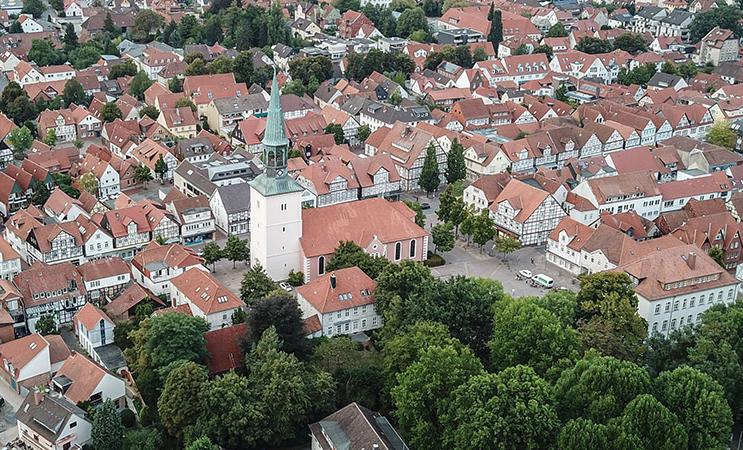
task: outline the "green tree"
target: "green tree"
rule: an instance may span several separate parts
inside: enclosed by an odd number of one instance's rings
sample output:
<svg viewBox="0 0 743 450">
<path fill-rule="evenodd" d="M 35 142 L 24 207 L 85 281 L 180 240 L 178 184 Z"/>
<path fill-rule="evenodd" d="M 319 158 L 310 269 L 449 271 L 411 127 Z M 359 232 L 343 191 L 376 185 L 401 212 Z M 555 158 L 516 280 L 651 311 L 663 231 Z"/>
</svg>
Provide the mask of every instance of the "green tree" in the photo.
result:
<svg viewBox="0 0 743 450">
<path fill-rule="evenodd" d="M 164 21 L 163 17 L 152 10 L 148 9 L 144 9 L 138 12 L 134 20 L 134 24 L 131 31 L 132 38 L 138 42 L 149 42 L 157 31 L 163 26 Z"/>
<path fill-rule="evenodd" d="M 484 245 L 496 236 L 496 227 L 488 209 L 485 209 L 475 216 L 472 233 L 473 242 L 479 246 L 481 252 Z"/>
<path fill-rule="evenodd" d="M 212 264 L 212 272 L 214 272 L 216 268 L 216 263 L 222 259 L 224 255 L 222 250 L 219 245 L 216 241 L 211 241 L 206 244 L 203 248 L 203 254 L 204 262 L 207 266 Z"/>
<path fill-rule="evenodd" d="M 213 45 L 218 42 L 222 41 L 224 36 L 223 33 L 221 21 L 221 16 L 217 15 L 211 15 L 207 20 L 204 29 L 204 39 L 208 45 Z"/>
<path fill-rule="evenodd" d="M 30 14 L 36 18 L 41 18 L 42 14 L 46 11 L 46 7 L 42 0 L 29 0 L 23 2 L 22 13 L 26 14 Z"/>
<path fill-rule="evenodd" d="M 93 43 L 87 43 L 82 45 L 68 53 L 68 59 L 75 69 L 80 70 L 84 69 L 93 65 L 99 60 L 102 53 L 101 47 Z"/>
<path fill-rule="evenodd" d="M 641 446 L 637 448 L 672 450 L 687 448 L 688 437 L 684 428 L 679 421 L 675 414 L 671 412 L 654 397 L 648 394 L 641 394 L 631 401 L 624 410 L 623 416 L 619 419 L 619 423 L 624 432 L 636 436 Z"/>
<path fill-rule="evenodd" d="M 548 60 L 552 59 L 553 54 L 553 50 L 551 46 L 544 44 L 546 45 L 535 46 L 532 52 L 533 54 L 537 54 L 541 53 L 545 54 Z"/>
<path fill-rule="evenodd" d="M 726 268 L 724 257 L 724 252 L 722 248 L 718 245 L 714 245 L 708 249 L 707 254 L 716 262 L 723 268 Z"/>
<path fill-rule="evenodd" d="M 475 355 L 466 347 L 460 348 L 448 346 L 446 347 L 431 347 L 423 351 L 418 360 L 410 365 L 405 371 L 398 375 L 398 385 L 393 388 L 391 394 L 396 409 L 394 413 L 400 426 L 408 432 L 408 442 L 412 448 L 438 448 L 444 437 L 444 427 L 442 421 L 449 409 L 452 401 L 452 394 L 456 388 L 462 385 L 473 376 L 484 373 L 482 365 Z"/>
<path fill-rule="evenodd" d="M 99 182 L 98 178 L 91 172 L 86 172 L 79 177 L 77 181 L 81 188 L 90 194 L 94 196 L 98 196 Z"/>
<path fill-rule="evenodd" d="M 46 203 L 50 195 L 50 192 L 46 185 L 40 182 L 34 189 L 31 199 L 31 203 L 37 206 L 41 206 Z"/>
<path fill-rule="evenodd" d="M 645 357 L 645 364 L 650 372 L 651 376 L 658 376 L 661 372 L 672 370 L 687 363 L 688 359 L 688 352 L 696 343 L 696 330 L 692 327 L 684 327 L 673 331 L 666 336 L 659 333 L 652 333 L 647 340 L 647 349 Z"/>
<path fill-rule="evenodd" d="M 15 128 L 9 133 L 7 140 L 13 151 L 14 158 L 19 161 L 25 160 L 26 153 L 30 148 L 33 142 L 33 136 L 30 130 L 24 126 L 25 127 Z"/>
<path fill-rule="evenodd" d="M 492 16 L 490 20 L 490 28 L 487 40 L 496 46 L 503 41 L 503 33 L 502 12 L 499 10 L 492 10 Z"/>
<path fill-rule="evenodd" d="M 330 260 L 326 265 L 326 271 L 328 272 L 340 269 L 354 266 L 358 267 L 372 279 L 376 279 L 383 270 L 389 265 L 389 261 L 383 256 L 373 256 L 367 253 L 360 247 L 352 241 L 341 241 L 335 250 Z"/>
<path fill-rule="evenodd" d="M 154 120 L 157 120 L 160 114 L 160 111 L 153 105 L 147 105 L 140 110 L 139 114 L 140 118 L 144 118 L 146 116 Z"/>
<path fill-rule="evenodd" d="M 435 321 L 445 324 L 451 331 L 452 335 L 468 346 L 480 357 L 485 357 L 489 354 L 488 347 L 493 331 L 493 306 L 504 298 L 502 285 L 498 281 L 459 276 L 455 276 L 445 280 L 437 280 L 426 283 L 407 293 L 403 292 L 398 298 L 386 303 L 382 308 L 386 325 L 390 325 L 390 330 L 409 325 L 421 320 Z"/>
<path fill-rule="evenodd" d="M 672 371 L 663 373 L 654 381 L 654 389 L 657 397 L 671 412 L 675 414 L 683 425 L 688 436 L 688 448 L 696 450 L 709 449 L 723 449 L 728 448 L 732 423 L 732 414 L 726 401 L 723 388 L 709 376 L 698 370 L 686 366 L 682 366 Z"/>
<path fill-rule="evenodd" d="M 74 26 L 70 21 L 65 25 L 65 29 L 63 38 L 64 50 L 66 53 L 70 53 L 79 46 L 77 34 L 75 31 Z"/>
<path fill-rule="evenodd" d="M 613 444 L 608 427 L 602 424 L 598 424 L 586 419 L 580 418 L 568 421 L 560 432 L 557 443 L 558 450 L 576 450 L 613 449 Z"/>
<path fill-rule="evenodd" d="M 358 138 L 360 142 L 365 142 L 368 137 L 371 133 L 370 127 L 367 125 L 361 125 L 357 130 L 357 138 Z"/>
<path fill-rule="evenodd" d="M 415 219 L 415 223 L 422 228 L 426 227 L 425 226 L 425 222 L 426 218 L 421 205 L 419 202 L 410 200 L 403 200 L 403 203 L 416 213 Z"/>
<path fill-rule="evenodd" d="M 232 59 L 224 55 L 222 55 L 207 65 L 208 73 L 213 74 L 228 73 L 232 73 L 234 69 L 234 63 Z"/>
<path fill-rule="evenodd" d="M 48 130 L 46 135 L 43 140 L 43 143 L 51 147 L 55 146 L 57 142 L 56 130 L 52 128 Z"/>
<path fill-rule="evenodd" d="M 336 0 L 333 2 L 333 6 L 338 9 L 341 14 L 348 10 L 358 11 L 361 10 L 359 0 Z"/>
<path fill-rule="evenodd" d="M 593 37 L 582 37 L 574 49 L 589 54 L 599 54 L 608 53 L 612 51 L 613 47 L 611 43 L 605 40 L 599 38 Z"/>
<path fill-rule="evenodd" d="M 104 21 L 103 31 L 108 34 L 109 37 L 113 38 L 121 34 L 121 29 L 115 25 L 111 16 L 110 12 L 107 11 Z"/>
<path fill-rule="evenodd" d="M 206 436 L 201 436 L 186 447 L 186 450 L 220 450 L 220 447 L 212 443 L 210 439 Z"/>
<path fill-rule="evenodd" d="M 28 52 L 28 60 L 35 62 L 40 66 L 46 66 L 58 64 L 62 62 L 61 52 L 54 48 L 54 47 L 49 41 L 40 39 L 34 39 L 30 49 Z"/>
<path fill-rule="evenodd" d="M 566 37 L 568 36 L 568 33 L 564 26 L 561 22 L 557 22 L 557 23 L 551 26 L 547 32 L 545 36 L 549 38 Z"/>
<path fill-rule="evenodd" d="M 641 361 L 645 350 L 644 341 L 647 336 L 647 322 L 636 314 L 638 301 L 629 276 L 622 272 L 603 272 L 589 275 L 580 275 L 581 288 L 577 296 L 578 312 L 578 327 L 585 348 L 596 348 L 604 354 L 634 361 Z"/>
<path fill-rule="evenodd" d="M 205 75 L 209 73 L 209 70 L 203 58 L 199 57 L 194 59 L 187 67 L 185 71 L 185 75 L 188 76 L 201 75 Z"/>
<path fill-rule="evenodd" d="M 623 50 L 629 53 L 634 54 L 647 51 L 647 44 L 641 35 L 632 33 L 624 33 L 614 39 L 613 44 L 615 49 Z"/>
<path fill-rule="evenodd" d="M 576 331 L 564 325 L 559 317 L 535 303 L 524 299 L 509 299 L 496 304 L 493 335 L 490 344 L 492 366 L 497 370 L 521 364 L 530 366 L 539 374 L 548 378 L 556 378 L 559 374 L 559 368 L 568 365 L 580 355 L 580 341 Z"/>
<path fill-rule="evenodd" d="M 260 442 L 266 432 L 267 414 L 266 409 L 274 406 L 264 404 L 255 396 L 248 379 L 233 372 L 229 372 L 223 376 L 210 380 L 205 386 L 199 396 L 200 412 L 194 430 L 199 439 L 190 445 L 200 442 L 196 449 L 209 449 L 205 437 L 219 447 L 234 448 L 262 448 Z"/>
<path fill-rule="evenodd" d="M 720 120 L 715 122 L 708 132 L 707 137 L 707 142 L 716 145 L 730 149 L 735 146 L 737 139 L 736 133 L 732 130 L 728 121 Z"/>
<path fill-rule="evenodd" d="M 91 436 L 93 444 L 96 449 L 103 449 L 118 450 L 122 448 L 122 442 L 124 435 L 124 428 L 115 405 L 110 399 L 106 399 L 101 406 L 96 409 L 93 418 Z"/>
<path fill-rule="evenodd" d="M 251 305 L 256 301 L 267 296 L 270 292 L 275 291 L 277 287 L 275 283 L 265 272 L 262 266 L 258 262 L 245 272 L 241 283 L 240 294 L 241 299 L 247 304 Z M 225 246 L 224 252 L 226 253 L 227 249 Z"/>
<path fill-rule="evenodd" d="M 723 29 L 731 30 L 735 33 L 736 37 L 740 37 L 741 29 L 739 22 L 743 14 L 738 6 L 730 6 L 724 5 L 718 8 L 710 8 L 709 10 L 698 12 L 694 17 L 689 27 L 689 38 L 691 43 L 695 44 L 708 34 L 714 27 L 718 26 Z"/>
<path fill-rule="evenodd" d="M 63 92 L 63 98 L 66 105 L 75 104 L 80 104 L 84 102 L 86 97 L 84 89 L 81 84 L 75 78 L 68 80 L 65 84 Z"/>
<path fill-rule="evenodd" d="M 182 439 L 185 427 L 195 424 L 201 406 L 195 400 L 208 381 L 208 371 L 204 366 L 188 361 L 173 369 L 167 377 L 163 390 L 158 400 L 157 406 L 162 425 L 171 436 Z"/>
<path fill-rule="evenodd" d="M 44 314 L 38 319 L 34 325 L 35 331 L 42 335 L 58 334 L 57 325 L 56 320 L 54 315 L 50 313 L 51 314 Z"/>
<path fill-rule="evenodd" d="M 183 92 L 183 79 L 182 79 L 178 77 L 173 77 L 175 78 L 171 78 L 168 82 L 168 88 L 171 92 L 175 93 L 179 93 Z"/>
<path fill-rule="evenodd" d="M 630 70 L 624 68 L 620 69 L 617 80 L 620 84 L 627 85 L 637 84 L 646 85 L 650 81 L 657 71 L 657 66 L 653 63 L 647 63 Z"/>
<path fill-rule="evenodd" d="M 314 76 L 315 81 L 320 83 L 333 77 L 333 66 L 331 60 L 325 56 L 316 56 L 294 59 L 289 64 L 289 72 L 293 80 L 301 80 L 304 85 L 308 85 Z"/>
<path fill-rule="evenodd" d="M 377 287 L 375 291 L 375 296 L 377 308 L 384 314 L 392 307 L 393 303 L 399 302 L 401 298 L 407 298 L 413 295 L 422 293 L 426 287 L 434 280 L 429 268 L 417 261 L 409 260 L 403 260 L 399 264 L 393 265 L 389 265 L 383 270 L 375 278 L 377 282 Z"/>
<path fill-rule="evenodd" d="M 124 450 L 160 450 L 163 441 L 161 432 L 154 428 L 140 428 L 128 430 L 125 435 L 123 445 Z"/>
<path fill-rule="evenodd" d="M 466 168 L 464 156 L 464 147 L 459 143 L 458 139 L 455 138 L 447 155 L 446 179 L 449 184 L 459 180 L 464 180 L 466 177 Z"/>
<path fill-rule="evenodd" d="M 152 85 L 153 81 L 149 79 L 146 73 L 142 71 L 140 71 L 133 77 L 129 86 L 129 93 L 134 97 L 141 101 L 144 100 L 144 92 Z"/>
<path fill-rule="evenodd" d="M 430 143 L 427 149 L 423 167 L 420 174 L 419 183 L 420 187 L 424 189 L 429 194 L 435 191 L 438 187 L 440 183 L 439 172 L 439 168 L 437 158 L 437 152 L 434 144 Z"/>
<path fill-rule="evenodd" d="M 446 222 L 442 222 L 432 227 L 431 232 L 433 242 L 435 246 L 435 253 L 441 252 L 447 252 L 453 249 L 455 244 L 454 229 L 453 224 Z"/>
<path fill-rule="evenodd" d="M 336 144 L 341 144 L 345 143 L 345 138 L 344 131 L 341 124 L 331 123 L 326 126 L 324 130 L 326 134 L 333 134 L 334 138 Z"/>
<path fill-rule="evenodd" d="M 444 424 L 444 447 L 464 450 L 479 449 L 549 448 L 553 443 L 559 427 L 552 387 L 537 375 L 531 367 L 521 365 L 508 368 L 497 374 L 487 374 L 475 375 L 455 390 L 447 412 L 442 420 Z"/>
<path fill-rule="evenodd" d="M 251 304 L 252 309 L 248 317 L 249 332 L 243 346 L 246 351 L 251 349 L 253 344 L 259 341 L 266 330 L 272 327 L 281 340 L 281 350 L 304 359 L 309 356 L 309 342 L 306 338 L 302 313 L 296 300 L 290 295 L 282 291 L 275 291 L 258 298 Z"/>
<path fill-rule="evenodd" d="M 246 240 L 242 240 L 235 235 L 229 234 L 223 250 L 223 256 L 228 260 L 233 262 L 233 269 L 235 269 L 237 261 L 248 261 L 250 256 L 248 243 Z M 264 270 L 259 266 L 257 266 L 260 271 Z"/>
<path fill-rule="evenodd" d="M 571 368 L 563 371 L 555 385 L 556 398 L 559 406 L 557 410 L 563 420 L 574 418 L 583 417 L 599 423 L 605 423 L 610 419 L 621 414 L 627 404 L 638 395 L 650 392 L 651 386 L 650 378 L 647 371 L 628 361 L 621 361 L 612 357 L 600 356 L 594 352 L 589 352 Z"/>
<path fill-rule="evenodd" d="M 165 175 L 168 171 L 168 167 L 164 160 L 163 156 L 161 154 L 158 160 L 157 160 L 155 164 L 154 171 L 157 175 L 159 179 L 161 182 L 165 179 Z"/>
<path fill-rule="evenodd" d="M 254 70 L 252 59 L 252 53 L 248 51 L 241 51 L 235 58 L 233 68 L 236 80 L 238 83 L 242 82 L 249 83 L 252 81 Z"/>
<path fill-rule="evenodd" d="M 247 359 L 250 370 L 248 381 L 254 387 L 258 400 L 266 406 L 267 419 L 271 426 L 266 430 L 268 435 L 265 440 L 269 447 L 275 448 L 292 437 L 305 426 L 315 413 L 327 413 L 334 408 L 335 385 L 331 376 L 326 372 L 309 370 L 295 356 L 282 350 L 286 345 L 286 341 L 282 346 L 279 335 L 273 326 L 263 332 L 261 338 Z"/>
<path fill-rule="evenodd" d="M 384 340 L 384 350 L 383 367 L 387 386 L 389 390 L 397 384 L 397 376 L 418 360 L 421 354 L 430 347 L 447 347 L 464 348 L 463 344 L 457 339 L 452 337 L 447 327 L 441 323 L 428 321 L 418 321 L 404 328 L 401 333 L 393 335 Z"/>
<path fill-rule="evenodd" d="M 107 102 L 103 107 L 101 111 L 101 119 L 106 123 L 112 122 L 117 119 L 122 119 L 123 115 L 117 104 L 114 102 Z"/>
<path fill-rule="evenodd" d="M 521 248 L 521 242 L 517 239 L 507 235 L 502 235 L 497 238 L 495 242 L 495 250 L 502 254 L 504 258 L 509 254 Z"/>
<path fill-rule="evenodd" d="M 134 180 L 138 183 L 142 183 L 146 185 L 148 182 L 153 180 L 152 172 L 148 167 L 143 164 L 141 164 L 136 167 L 134 175 Z"/>
<path fill-rule="evenodd" d="M 421 30 L 428 33 L 428 22 L 425 14 L 422 8 L 416 6 L 415 8 L 407 9 L 401 13 L 397 21 L 396 31 L 398 36 L 403 37 L 409 37 L 413 32 Z"/>
<path fill-rule="evenodd" d="M 137 68 L 133 61 L 128 61 L 112 66 L 109 72 L 109 79 L 115 79 L 126 76 L 135 76 L 137 73 Z"/>
</svg>

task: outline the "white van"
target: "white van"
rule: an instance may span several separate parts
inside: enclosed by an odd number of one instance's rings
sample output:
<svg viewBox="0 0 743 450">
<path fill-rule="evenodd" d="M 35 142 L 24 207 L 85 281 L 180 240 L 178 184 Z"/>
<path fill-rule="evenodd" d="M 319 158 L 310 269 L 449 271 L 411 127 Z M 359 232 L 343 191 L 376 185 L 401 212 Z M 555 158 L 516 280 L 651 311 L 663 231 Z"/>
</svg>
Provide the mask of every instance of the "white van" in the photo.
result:
<svg viewBox="0 0 743 450">
<path fill-rule="evenodd" d="M 541 286 L 548 289 L 552 288 L 554 285 L 554 280 L 546 275 L 544 274 L 538 274 L 532 277 L 532 281 L 537 285 Z"/>
</svg>

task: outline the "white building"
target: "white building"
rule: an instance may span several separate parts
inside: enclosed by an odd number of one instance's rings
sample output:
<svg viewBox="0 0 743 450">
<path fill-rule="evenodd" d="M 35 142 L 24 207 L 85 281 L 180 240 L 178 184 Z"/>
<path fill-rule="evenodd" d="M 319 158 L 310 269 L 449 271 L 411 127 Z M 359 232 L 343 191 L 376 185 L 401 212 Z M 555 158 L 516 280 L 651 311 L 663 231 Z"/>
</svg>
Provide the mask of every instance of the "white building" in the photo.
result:
<svg viewBox="0 0 743 450">
<path fill-rule="evenodd" d="M 274 75 L 268 111 L 268 118 L 262 142 L 264 149 L 266 171 L 250 182 L 250 210 L 251 214 L 250 229 L 250 251 L 252 264 L 259 264 L 265 268 L 267 274 L 274 279 L 285 279 L 290 271 L 300 271 L 300 240 L 302 236 L 302 193 L 304 189 L 292 178 L 287 175 L 287 150 L 289 142 L 285 134 L 284 120 L 280 102 L 280 94 L 277 80 Z"/>
<path fill-rule="evenodd" d="M 95 362 L 101 363 L 101 359 L 97 354 L 96 349 L 114 343 L 114 333 L 115 323 L 106 314 L 91 303 L 86 303 L 75 316 L 73 320 L 74 331 L 82 348 L 86 351 Z"/>
<path fill-rule="evenodd" d="M 34 391 L 28 394 L 16 414 L 19 438 L 28 448 L 48 450 L 66 450 L 82 448 L 91 441 L 92 424 L 86 412 L 61 396 Z"/>
<path fill-rule="evenodd" d="M 674 330 L 693 324 L 699 323 L 702 313 L 716 304 L 731 304 L 736 301 L 738 294 L 738 281 L 710 257 L 694 245 L 684 245 L 651 253 L 646 256 L 619 268 L 631 277 L 638 300 L 638 314 L 648 322 L 648 333 L 659 333 L 666 336 Z"/>
<path fill-rule="evenodd" d="M 662 197 L 657 184 L 652 175 L 646 172 L 638 172 L 618 175 L 611 177 L 592 178 L 581 182 L 572 192 L 587 200 L 593 205 L 598 208 L 592 221 L 598 219 L 600 212 L 607 211 L 612 214 L 633 210 L 639 215 L 649 220 L 654 220 L 661 212 L 661 205 Z"/>
<path fill-rule="evenodd" d="M 137 282 L 156 295 L 164 295 L 169 296 L 172 290 L 170 280 L 192 268 L 196 268 L 204 271 L 208 270 L 202 265 L 203 259 L 199 257 L 191 250 L 179 244 L 160 245 L 153 241 L 144 249 L 136 254 L 131 262 L 132 279 Z"/>
<path fill-rule="evenodd" d="M 245 303 L 236 295 L 224 286 L 209 272 L 193 268 L 170 280 L 172 288 L 171 295 L 173 306 L 188 305 L 193 316 L 205 319 L 209 325 L 210 330 L 223 328 L 232 325 L 232 317 L 237 311 L 245 308 Z"/>
<path fill-rule="evenodd" d="M 315 316 L 319 319 L 320 329 L 316 336 L 331 336 L 344 335 L 376 329 L 383 326 L 383 318 L 377 311 L 375 304 L 374 291 L 377 283 L 357 267 L 351 267 L 334 271 L 321 276 L 306 284 L 297 288 L 297 298 L 305 320 Z"/>
</svg>

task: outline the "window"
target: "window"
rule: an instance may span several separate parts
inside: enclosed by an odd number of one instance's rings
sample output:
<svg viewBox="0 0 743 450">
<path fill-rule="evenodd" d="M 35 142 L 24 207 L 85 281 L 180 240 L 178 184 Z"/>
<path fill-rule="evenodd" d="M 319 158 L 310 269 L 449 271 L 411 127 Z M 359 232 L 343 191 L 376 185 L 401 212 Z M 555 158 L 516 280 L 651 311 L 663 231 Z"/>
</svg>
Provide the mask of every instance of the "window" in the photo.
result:
<svg viewBox="0 0 743 450">
<path fill-rule="evenodd" d="M 320 256 L 318 259 L 318 273 L 319 275 L 323 275 L 325 272 L 325 258 L 324 256 Z"/>
<path fill-rule="evenodd" d="M 679 301 L 677 300 L 675 300 L 673 305 L 673 309 L 674 311 L 678 311 L 679 307 Z"/>
<path fill-rule="evenodd" d="M 655 315 L 658 315 L 660 312 L 660 305 L 656 305 L 655 308 L 655 312 L 654 310 Z"/>
<path fill-rule="evenodd" d="M 705 301 L 705 295 L 701 295 L 699 299 L 699 306 L 704 305 Z"/>
<path fill-rule="evenodd" d="M 689 306 L 691 308 L 695 307 L 695 297 L 693 297 L 690 299 Z"/>
<path fill-rule="evenodd" d="M 671 329 L 676 329 L 676 323 L 677 323 L 676 319 L 673 319 L 671 322 Z"/>
<path fill-rule="evenodd" d="M 670 310 L 670 302 L 666 302 L 665 307 L 665 312 L 669 312 Z"/>
<path fill-rule="evenodd" d="M 77 424 L 77 422 L 75 421 L 71 422 L 70 421 L 69 428 L 75 428 Z"/>
<path fill-rule="evenodd" d="M 409 257 L 411 258 L 415 258 L 416 254 L 416 242 L 415 240 L 411 240 L 410 242 Z"/>
<path fill-rule="evenodd" d="M 668 325 L 668 321 L 666 320 L 664 321 L 663 322 L 661 330 L 664 331 L 666 330 Z"/>
<path fill-rule="evenodd" d="M 654 322 L 652 328 L 653 332 L 657 332 L 658 328 L 658 322 Z"/>
<path fill-rule="evenodd" d="M 399 242 L 395 244 L 395 260 L 400 260 L 401 258 L 401 242 L 400 244 Z"/>
</svg>

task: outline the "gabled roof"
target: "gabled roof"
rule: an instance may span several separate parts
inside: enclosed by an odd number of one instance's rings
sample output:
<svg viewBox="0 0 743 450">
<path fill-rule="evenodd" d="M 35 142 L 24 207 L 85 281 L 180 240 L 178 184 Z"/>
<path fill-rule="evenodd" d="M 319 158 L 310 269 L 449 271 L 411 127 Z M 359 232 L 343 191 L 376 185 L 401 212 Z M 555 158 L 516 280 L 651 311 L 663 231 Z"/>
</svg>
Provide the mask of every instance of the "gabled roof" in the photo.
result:
<svg viewBox="0 0 743 450">
<path fill-rule="evenodd" d="M 236 295 L 219 282 L 211 273 L 196 268 L 192 268 L 170 280 L 174 288 L 181 292 L 185 298 L 189 301 L 191 308 L 196 308 L 206 315 L 245 307 L 245 303 Z"/>
<path fill-rule="evenodd" d="M 324 314 L 361 306 L 374 304 L 375 300 L 373 294 L 377 283 L 357 267 L 351 267 L 330 272 L 304 285 L 297 288 L 297 293 L 312 305 L 320 314 Z M 333 288 L 333 278 L 335 283 L 335 288 Z"/>
<path fill-rule="evenodd" d="M 85 326 L 86 330 L 91 331 L 95 330 L 101 320 L 113 325 L 113 321 L 101 310 L 91 303 L 86 303 L 78 312 L 73 319 L 76 323 L 80 323 Z"/>
</svg>

